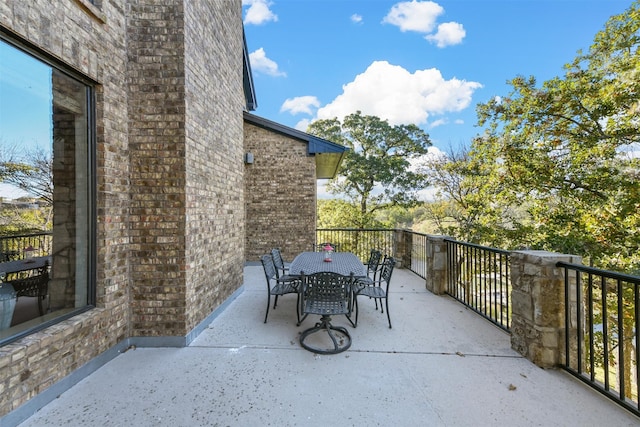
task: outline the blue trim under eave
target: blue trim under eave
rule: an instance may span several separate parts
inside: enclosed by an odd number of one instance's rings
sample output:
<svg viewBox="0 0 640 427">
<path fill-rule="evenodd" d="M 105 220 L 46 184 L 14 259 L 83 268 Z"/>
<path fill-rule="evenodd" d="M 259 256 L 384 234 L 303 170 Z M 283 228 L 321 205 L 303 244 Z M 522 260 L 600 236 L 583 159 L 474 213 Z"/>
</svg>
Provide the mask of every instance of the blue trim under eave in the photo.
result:
<svg viewBox="0 0 640 427">
<path fill-rule="evenodd" d="M 327 153 L 342 153 L 347 152 L 348 148 L 330 141 L 326 140 L 310 135 L 308 135 L 308 154 Z"/>
<path fill-rule="evenodd" d="M 342 153 L 347 152 L 348 148 L 339 144 L 317 137 L 272 121 L 244 111 L 244 120 L 252 124 L 299 140 L 308 144 L 308 154 L 311 155 L 323 153 Z"/>
<path fill-rule="evenodd" d="M 254 111 L 257 107 L 257 102 L 255 90 L 248 51 L 244 29 L 243 27 L 243 85 L 246 107 L 247 111 Z"/>
</svg>

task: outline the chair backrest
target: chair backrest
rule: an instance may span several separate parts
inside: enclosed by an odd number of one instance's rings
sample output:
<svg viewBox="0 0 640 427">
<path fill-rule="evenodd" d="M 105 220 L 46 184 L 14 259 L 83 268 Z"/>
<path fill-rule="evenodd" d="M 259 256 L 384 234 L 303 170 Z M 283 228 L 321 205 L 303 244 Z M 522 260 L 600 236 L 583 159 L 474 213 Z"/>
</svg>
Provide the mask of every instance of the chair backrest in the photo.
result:
<svg viewBox="0 0 640 427">
<path fill-rule="evenodd" d="M 15 279 L 7 282 L 13 286 L 17 297 L 45 297 L 48 293 L 48 288 L 49 278 L 48 263 L 45 263 L 44 267 L 38 269 L 36 273 L 28 277 Z"/>
<path fill-rule="evenodd" d="M 353 272 L 349 275 L 342 275 L 338 273 L 328 272 L 319 272 L 312 274 L 306 275 L 302 272 L 303 291 L 301 296 L 303 313 L 307 314 L 350 314 L 350 308 L 351 286 L 354 280 Z M 319 310 L 307 307 L 306 300 L 315 303 L 310 305 L 320 308 Z"/>
<path fill-rule="evenodd" d="M 380 264 L 380 260 L 382 256 L 381 252 L 379 250 L 373 249 L 372 248 L 369 258 L 367 262 L 367 266 L 368 272 L 372 272 L 375 273 L 378 269 L 378 265 Z"/>
<path fill-rule="evenodd" d="M 394 257 L 386 257 L 382 265 L 380 273 L 380 281 L 384 281 L 388 288 L 395 264 L 396 263 Z"/>
<path fill-rule="evenodd" d="M 275 266 L 273 260 L 272 256 L 268 254 L 260 256 L 261 261 L 264 271 L 268 287 L 271 288 L 271 280 L 277 277 L 276 274 L 277 274 Z"/>
<path fill-rule="evenodd" d="M 284 273 L 285 265 L 279 248 L 275 248 L 271 250 L 271 255 L 275 269 L 276 274 L 279 279 L 280 276 L 280 272 Z"/>
</svg>

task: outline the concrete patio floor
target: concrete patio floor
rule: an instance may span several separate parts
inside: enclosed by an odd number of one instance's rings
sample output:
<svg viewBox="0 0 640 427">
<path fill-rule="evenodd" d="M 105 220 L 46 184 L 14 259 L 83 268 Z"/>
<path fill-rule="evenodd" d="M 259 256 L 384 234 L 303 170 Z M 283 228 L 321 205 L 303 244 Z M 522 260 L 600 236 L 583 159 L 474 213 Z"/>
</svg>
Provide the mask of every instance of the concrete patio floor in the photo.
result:
<svg viewBox="0 0 640 427">
<path fill-rule="evenodd" d="M 373 301 L 361 300 L 358 328 L 352 328 L 344 317 L 336 317 L 333 323 L 347 326 L 353 337 L 352 348 L 338 355 L 317 355 L 303 349 L 298 342 L 299 332 L 315 324 L 316 318 L 309 318 L 299 327 L 295 326 L 295 295 L 281 296 L 277 310 L 270 310 L 268 323 L 263 324 L 266 302 L 264 276 L 261 266 L 246 266 L 244 291 L 186 348 L 139 348 L 126 351 L 68 390 L 20 425 L 24 427 L 57 426 L 329 426 L 498 426 L 638 426 L 639 419 L 562 371 L 540 369 L 510 349 L 509 335 L 450 298 L 425 291 L 424 280 L 405 269 L 394 270 L 390 303 L 393 330 L 388 328 L 386 316 L 375 310 Z"/>
</svg>

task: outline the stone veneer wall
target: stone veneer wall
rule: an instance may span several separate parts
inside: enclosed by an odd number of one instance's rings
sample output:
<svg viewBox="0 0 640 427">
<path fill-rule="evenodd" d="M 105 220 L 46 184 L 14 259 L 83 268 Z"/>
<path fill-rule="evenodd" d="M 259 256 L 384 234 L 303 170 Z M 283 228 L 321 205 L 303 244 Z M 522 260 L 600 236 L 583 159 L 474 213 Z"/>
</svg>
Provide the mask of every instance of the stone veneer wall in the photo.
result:
<svg viewBox="0 0 640 427">
<path fill-rule="evenodd" d="M 315 241 L 316 217 L 316 181 L 315 158 L 307 155 L 307 143 L 245 122 L 244 129 L 245 151 L 253 153 L 254 163 L 245 165 L 245 185 L 246 229 L 245 256 L 248 261 L 255 261 L 275 247 L 281 248 L 285 260 L 290 261 L 301 251 L 310 250 Z"/>
<path fill-rule="evenodd" d="M 0 418 L 15 410 L 108 350 L 120 347 L 129 337 L 158 337 L 177 336 L 182 338 L 242 282 L 243 243 L 242 154 L 242 29 L 240 0 L 217 2 L 193 2 L 185 0 L 101 0 L 94 5 L 87 0 L 5 0 L 0 2 L 0 25 L 13 34 L 96 81 L 97 201 L 97 261 L 96 308 L 0 348 Z M 217 37 L 235 38 L 220 42 Z M 223 180 L 205 184 L 202 180 Z"/>
</svg>

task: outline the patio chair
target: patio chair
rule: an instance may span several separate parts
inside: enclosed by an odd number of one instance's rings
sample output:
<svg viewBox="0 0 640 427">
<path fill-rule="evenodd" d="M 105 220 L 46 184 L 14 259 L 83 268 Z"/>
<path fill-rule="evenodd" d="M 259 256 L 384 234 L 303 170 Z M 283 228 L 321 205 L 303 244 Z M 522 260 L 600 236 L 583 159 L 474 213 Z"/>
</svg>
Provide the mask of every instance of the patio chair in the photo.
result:
<svg viewBox="0 0 640 427">
<path fill-rule="evenodd" d="M 353 295 L 356 314 L 355 325 L 357 327 L 359 310 L 358 301 L 358 297 L 365 296 L 376 300 L 376 311 L 377 309 L 377 300 L 380 300 L 380 305 L 381 313 L 385 313 L 382 304 L 382 300 L 385 300 L 385 304 L 387 312 L 387 316 L 389 324 L 389 328 L 392 328 L 390 317 L 388 304 L 389 286 L 395 263 L 394 257 L 386 257 L 381 266 L 379 276 L 376 280 L 369 277 L 357 279 L 354 286 Z"/>
<path fill-rule="evenodd" d="M 354 279 L 353 272 L 348 276 L 330 272 L 322 272 L 306 275 L 302 271 L 301 311 L 304 316 L 302 321 L 310 314 L 321 315 L 320 321 L 313 327 L 302 332 L 300 336 L 300 343 L 303 348 L 318 354 L 335 354 L 347 350 L 351 344 L 351 336 L 345 327 L 331 325 L 331 315 L 346 315 L 350 322 L 355 325 L 350 319 L 351 309 L 351 289 Z M 331 341 L 330 343 L 321 335 L 324 331 Z M 309 338 L 316 345 L 311 344 L 306 340 Z"/>
<path fill-rule="evenodd" d="M 264 323 L 267 323 L 268 314 L 272 294 L 275 298 L 273 308 L 276 309 L 277 305 L 278 297 L 282 295 L 294 293 L 297 295 L 296 310 L 297 322 L 300 323 L 300 296 L 299 292 L 300 286 L 300 278 L 292 276 L 282 277 L 283 278 L 278 277 L 276 268 L 274 264 L 272 256 L 270 254 L 261 256 L 261 261 L 264 271 L 267 284 L 268 293 L 267 306 Z"/>
<path fill-rule="evenodd" d="M 45 312 L 43 305 L 43 301 L 48 297 L 49 272 L 48 263 L 47 261 L 44 266 L 45 267 L 40 268 L 33 274 L 27 277 L 14 279 L 6 282 L 12 285 L 16 293 L 16 298 L 25 297 L 33 297 L 37 298 L 39 313 L 41 317 Z"/>
<path fill-rule="evenodd" d="M 373 281 L 377 280 L 382 264 L 381 265 L 382 253 L 376 249 L 372 249 L 368 260 L 366 264 L 367 266 L 367 276 Z M 376 298 L 375 302 L 376 310 L 378 307 L 377 300 Z"/>
<path fill-rule="evenodd" d="M 367 266 L 367 273 L 372 280 L 375 280 L 380 269 L 380 261 L 382 257 L 382 253 L 379 250 L 373 249 L 370 251 L 370 255 L 366 264 Z"/>
<path fill-rule="evenodd" d="M 290 263 L 286 263 L 283 259 L 279 248 L 275 248 L 271 250 L 271 255 L 273 259 L 274 264 L 276 268 L 277 277 L 283 276 L 287 274 L 289 269 Z"/>
</svg>

